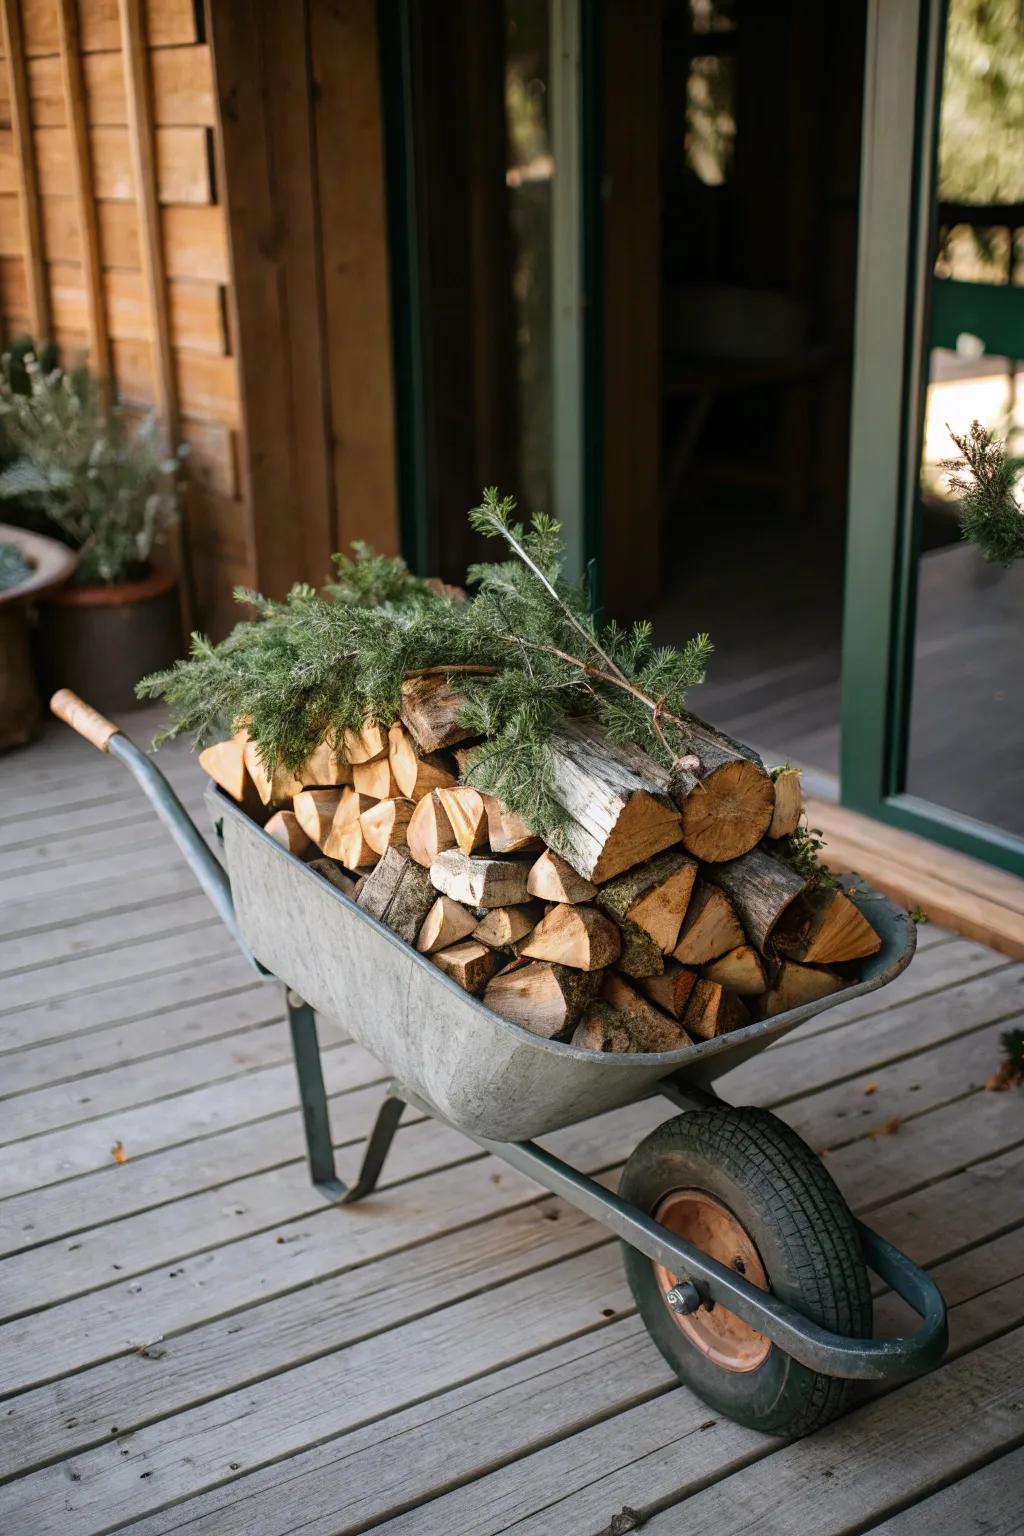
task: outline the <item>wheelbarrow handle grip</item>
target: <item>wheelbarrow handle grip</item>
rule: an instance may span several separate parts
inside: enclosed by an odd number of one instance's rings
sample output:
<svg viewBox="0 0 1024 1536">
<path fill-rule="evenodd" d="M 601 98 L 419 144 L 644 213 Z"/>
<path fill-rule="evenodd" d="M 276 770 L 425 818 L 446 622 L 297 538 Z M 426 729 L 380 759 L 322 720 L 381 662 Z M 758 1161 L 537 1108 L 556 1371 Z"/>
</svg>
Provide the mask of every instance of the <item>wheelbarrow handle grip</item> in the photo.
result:
<svg viewBox="0 0 1024 1536">
<path fill-rule="evenodd" d="M 63 688 L 54 693 L 50 701 L 50 707 L 54 715 L 69 726 L 99 750 L 107 753 L 111 738 L 120 734 L 120 727 L 107 719 L 70 689 Z"/>
</svg>

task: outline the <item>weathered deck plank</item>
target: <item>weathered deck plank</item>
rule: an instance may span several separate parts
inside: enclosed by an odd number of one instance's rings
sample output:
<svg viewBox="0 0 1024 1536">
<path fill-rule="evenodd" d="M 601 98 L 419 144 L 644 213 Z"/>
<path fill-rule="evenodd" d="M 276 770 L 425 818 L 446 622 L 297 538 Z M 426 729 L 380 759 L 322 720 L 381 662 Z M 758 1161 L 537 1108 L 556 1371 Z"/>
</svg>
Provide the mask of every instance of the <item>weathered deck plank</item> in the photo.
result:
<svg viewBox="0 0 1024 1536">
<path fill-rule="evenodd" d="M 0 825 L 0 1311 L 7 1317 L 1 1353 L 0 1528 L 23 1536 L 97 1536 L 116 1527 L 147 1536 L 337 1536 L 357 1532 L 599 1536 L 623 1508 L 639 1510 L 651 1531 L 853 1533 L 914 1536 L 982 1509 L 992 1531 L 1013 1530 L 998 1470 L 1019 1478 L 1024 1422 L 1009 1385 L 1024 1356 L 1024 1225 L 1016 1197 L 1024 1161 L 1019 1098 L 983 1092 L 1002 1030 L 1024 1015 L 1024 967 L 925 927 L 915 965 L 889 989 L 826 1013 L 724 1082 L 726 1097 L 773 1107 L 819 1148 L 850 1201 L 935 1273 L 950 1302 L 955 1358 L 932 1377 L 869 1403 L 814 1439 L 788 1447 L 725 1422 L 677 1385 L 633 1315 L 616 1248 L 601 1229 L 440 1125 L 406 1116 L 377 1198 L 353 1210 L 330 1210 L 308 1184 L 279 989 L 262 985 L 231 947 L 124 771 L 66 733 L 13 760 Z M 347 1172 L 380 1102 L 382 1069 L 332 1025 L 323 1031 L 335 1134 Z M 651 1102 L 549 1138 L 556 1151 L 610 1181 L 635 1142 L 668 1111 Z M 164 759 L 187 806 L 201 817 L 201 779 L 179 744 Z M 879 1325 L 906 1326 L 906 1309 L 876 1286 Z M 42 815 L 59 837 L 36 835 Z M 870 1133 L 895 1118 L 896 1134 Z"/>
</svg>

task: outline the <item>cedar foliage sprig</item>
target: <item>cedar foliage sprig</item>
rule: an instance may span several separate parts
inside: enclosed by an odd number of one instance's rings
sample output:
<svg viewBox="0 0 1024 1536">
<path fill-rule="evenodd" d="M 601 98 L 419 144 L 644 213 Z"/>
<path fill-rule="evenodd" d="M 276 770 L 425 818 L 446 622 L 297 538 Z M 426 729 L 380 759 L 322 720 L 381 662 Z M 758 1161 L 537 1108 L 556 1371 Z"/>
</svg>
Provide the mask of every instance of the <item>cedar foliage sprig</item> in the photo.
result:
<svg viewBox="0 0 1024 1536">
<path fill-rule="evenodd" d="M 325 736 L 372 719 L 386 727 L 399 716 L 402 680 L 423 673 L 451 674 L 464 698 L 459 720 L 472 735 L 484 738 L 466 762 L 465 778 L 494 794 L 557 847 L 563 815 L 551 791 L 550 736 L 564 717 L 587 716 L 604 724 L 615 741 L 640 745 L 667 767 L 687 753 L 685 706 L 687 689 L 702 681 L 711 646 L 701 634 L 680 650 L 654 646 L 650 624 L 599 627 L 581 589 L 561 577 L 563 554 L 559 525 L 540 513 L 527 528 L 514 521 L 515 502 L 490 488 L 469 518 L 476 531 L 502 540 L 512 558 L 471 568 L 472 600 L 409 575 L 402 562 L 379 557 L 365 544 L 336 560 L 337 580 L 320 595 L 308 586 L 296 586 L 282 603 L 242 590 L 235 597 L 255 608 L 256 619 L 239 624 L 219 646 L 194 635 L 190 658 L 140 683 L 139 696 L 166 699 L 172 720 L 162 739 L 190 731 L 198 746 L 243 721 L 266 763 L 298 767 Z"/>
<path fill-rule="evenodd" d="M 1016 495 L 1022 469 L 1022 461 L 1007 454 L 1005 444 L 996 440 L 978 421 L 974 421 L 965 435 L 950 434 L 959 451 L 959 457 L 943 461 L 942 466 L 949 474 L 949 489 L 959 496 L 959 521 L 964 538 L 975 544 L 986 560 L 1006 567 L 1024 555 L 1024 508 Z"/>
</svg>

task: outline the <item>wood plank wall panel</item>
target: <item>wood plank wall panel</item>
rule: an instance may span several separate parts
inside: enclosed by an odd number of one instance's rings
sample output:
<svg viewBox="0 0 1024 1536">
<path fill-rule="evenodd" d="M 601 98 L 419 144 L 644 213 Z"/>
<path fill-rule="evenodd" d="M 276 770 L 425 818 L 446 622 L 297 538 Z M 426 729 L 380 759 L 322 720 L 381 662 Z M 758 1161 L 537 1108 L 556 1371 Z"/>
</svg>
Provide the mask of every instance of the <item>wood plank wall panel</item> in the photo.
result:
<svg viewBox="0 0 1024 1536">
<path fill-rule="evenodd" d="M 375 0 L 310 0 L 311 52 L 314 75 L 320 211 L 323 245 L 324 306 L 331 399 L 337 548 L 347 547 L 355 539 L 365 540 L 384 553 L 398 553 L 400 545 L 393 402 L 392 353 L 383 135 Z"/>
<path fill-rule="evenodd" d="M 18 5 L 31 149 L 38 172 L 40 242 L 49 332 L 69 362 L 92 361 L 96 293 L 101 293 L 115 387 L 121 399 L 144 410 L 173 399 L 180 439 L 188 445 L 191 562 L 199 595 L 198 622 L 222 633 L 235 620 L 230 588 L 256 582 L 251 514 L 240 481 L 242 411 L 238 367 L 228 320 L 232 281 L 225 212 L 212 170 L 219 157 L 211 46 L 197 28 L 194 0 L 143 0 L 134 27 L 144 41 L 136 83 L 143 91 L 151 125 L 157 207 L 140 211 L 138 167 L 118 0 L 78 0 L 77 74 L 83 98 L 80 122 L 88 137 L 78 141 L 71 130 L 61 66 L 59 0 L 21 0 Z M 33 328 L 21 201 L 26 166 L 15 140 L 9 70 L 6 59 L 0 61 L 0 324 L 5 340 Z M 87 143 L 100 271 L 95 293 L 87 280 L 90 243 L 88 224 L 76 199 L 82 141 Z M 147 249 L 155 249 L 167 318 L 167 373 L 162 387 L 154 299 L 147 285 Z"/>
</svg>

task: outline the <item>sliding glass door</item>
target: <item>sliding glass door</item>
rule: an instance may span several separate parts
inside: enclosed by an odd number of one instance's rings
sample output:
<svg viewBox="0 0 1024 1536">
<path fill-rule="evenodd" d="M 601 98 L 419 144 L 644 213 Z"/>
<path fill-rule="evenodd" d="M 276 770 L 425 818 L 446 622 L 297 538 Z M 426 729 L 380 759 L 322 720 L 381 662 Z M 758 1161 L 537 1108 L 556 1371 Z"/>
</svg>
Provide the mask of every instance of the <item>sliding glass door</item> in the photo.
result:
<svg viewBox="0 0 1024 1536">
<path fill-rule="evenodd" d="M 946 462 L 957 455 L 955 440 L 976 422 L 1024 452 L 1024 401 L 1018 388 L 1024 348 L 1024 14 L 1015 0 L 873 0 L 868 47 L 844 650 L 842 789 L 846 804 L 1024 874 L 1024 568 L 1002 570 L 961 538 Z"/>
</svg>

